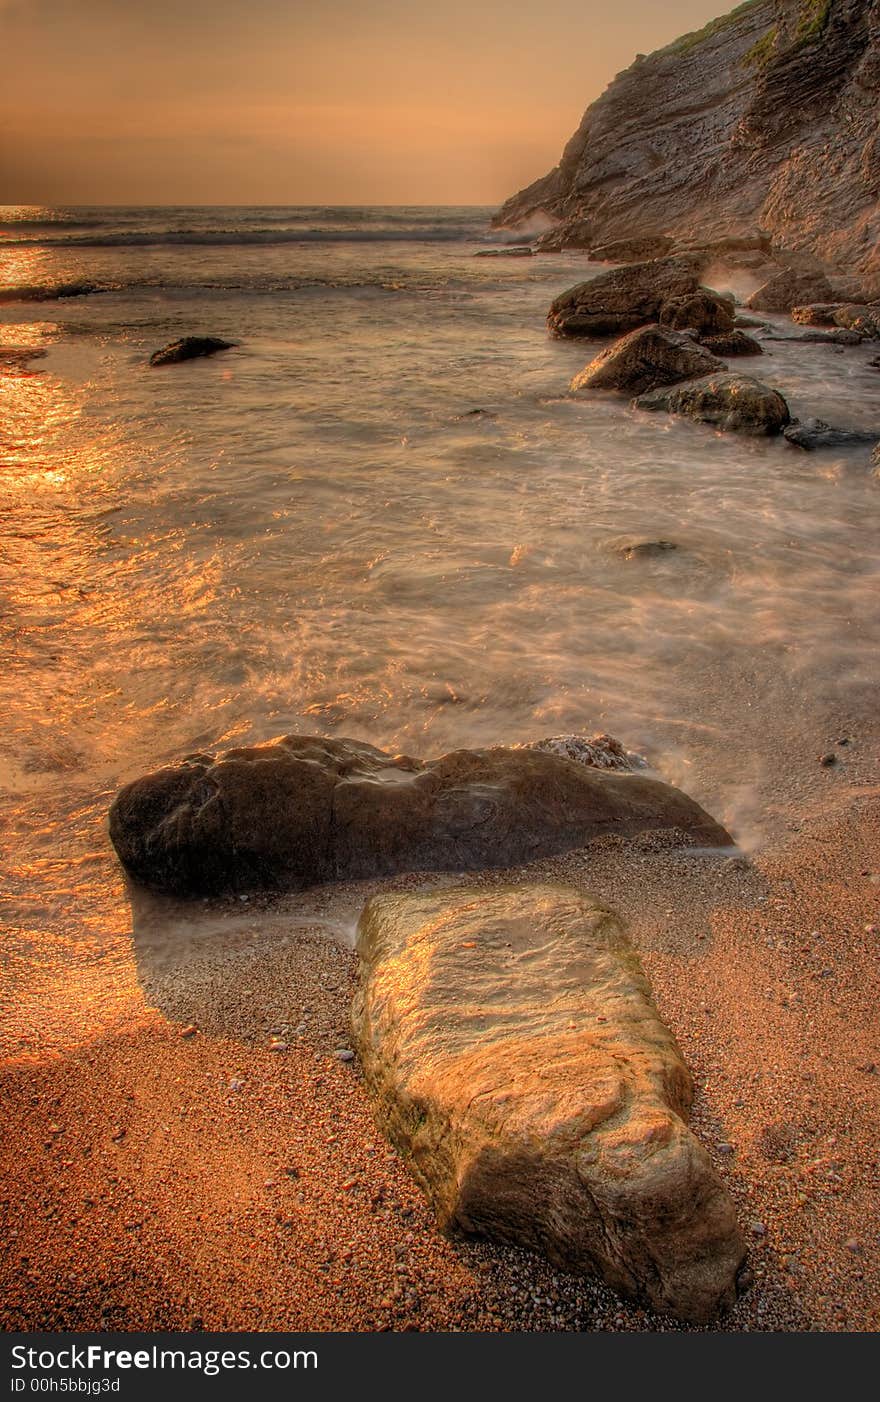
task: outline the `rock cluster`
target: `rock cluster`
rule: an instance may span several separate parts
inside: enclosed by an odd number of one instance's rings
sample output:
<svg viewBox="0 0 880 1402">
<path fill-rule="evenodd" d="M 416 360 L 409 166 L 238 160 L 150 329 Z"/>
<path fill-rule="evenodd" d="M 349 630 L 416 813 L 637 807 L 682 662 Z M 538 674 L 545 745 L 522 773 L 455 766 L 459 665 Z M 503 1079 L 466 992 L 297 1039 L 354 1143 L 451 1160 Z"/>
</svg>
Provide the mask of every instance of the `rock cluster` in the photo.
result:
<svg viewBox="0 0 880 1402">
<path fill-rule="evenodd" d="M 647 768 L 647 761 L 640 755 L 626 750 L 620 741 L 602 732 L 589 737 L 574 734 L 547 737 L 527 744 L 524 748 L 557 755 L 577 763 L 600 769 L 626 771 Z"/>
<path fill-rule="evenodd" d="M 737 328 L 734 300 L 697 284 L 696 271 L 692 265 L 675 258 L 621 267 L 573 288 L 552 303 L 548 317 L 549 330 L 558 335 L 602 335 L 653 315 L 657 321 L 630 331 L 600 353 L 571 381 L 570 392 L 609 390 L 635 396 L 636 407 L 683 415 L 725 430 L 767 435 L 779 434 L 791 420 L 787 403 L 779 392 L 749 376 L 729 373 L 717 350 L 732 354 L 762 354 L 760 344 Z"/>
</svg>

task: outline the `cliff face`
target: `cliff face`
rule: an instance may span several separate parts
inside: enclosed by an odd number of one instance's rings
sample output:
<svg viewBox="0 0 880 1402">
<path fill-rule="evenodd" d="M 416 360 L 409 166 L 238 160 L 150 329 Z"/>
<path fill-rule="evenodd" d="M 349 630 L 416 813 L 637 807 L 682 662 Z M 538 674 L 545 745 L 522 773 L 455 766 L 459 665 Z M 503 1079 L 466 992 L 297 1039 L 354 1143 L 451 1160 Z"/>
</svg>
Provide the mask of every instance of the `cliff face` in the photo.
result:
<svg viewBox="0 0 880 1402">
<path fill-rule="evenodd" d="M 596 244 L 617 238 L 659 233 L 700 240 L 764 229 L 779 246 L 808 253 L 837 268 L 861 272 L 870 286 L 880 286 L 880 0 L 753 0 L 649 57 L 640 56 L 587 111 L 555 170 L 506 202 L 495 221 L 499 225 L 514 225 L 541 210 L 561 220 L 581 221 Z"/>
</svg>

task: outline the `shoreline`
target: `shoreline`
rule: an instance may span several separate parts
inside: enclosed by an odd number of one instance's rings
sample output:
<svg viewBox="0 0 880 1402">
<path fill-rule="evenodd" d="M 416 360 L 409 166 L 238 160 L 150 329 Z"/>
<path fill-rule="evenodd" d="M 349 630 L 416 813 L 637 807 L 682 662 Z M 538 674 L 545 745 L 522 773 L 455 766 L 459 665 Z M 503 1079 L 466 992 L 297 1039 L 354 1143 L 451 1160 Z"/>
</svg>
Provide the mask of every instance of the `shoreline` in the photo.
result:
<svg viewBox="0 0 880 1402">
<path fill-rule="evenodd" d="M 122 767 L 215 743 L 188 735 L 208 698 L 209 729 L 231 741 L 283 710 L 291 729 L 313 721 L 381 743 L 458 739 L 477 746 L 487 731 L 569 730 L 589 717 L 658 756 L 658 770 L 731 828 L 747 855 L 676 849 L 662 838 L 607 839 L 515 871 L 465 872 L 468 884 L 569 881 L 623 916 L 698 1089 L 691 1123 L 735 1201 L 749 1247 L 750 1290 L 711 1330 L 874 1330 L 880 1327 L 880 1187 L 875 1142 L 880 1072 L 876 1030 L 880 909 L 880 791 L 873 681 L 870 542 L 862 531 L 864 455 L 782 459 L 675 422 L 643 432 L 618 402 L 597 400 L 589 412 L 560 388 L 592 343 L 545 347 L 545 363 L 526 359 L 516 394 L 500 383 L 484 400 L 509 405 L 509 424 L 481 408 L 445 417 L 465 389 L 447 387 L 428 425 L 412 411 L 426 483 L 448 468 L 447 515 L 474 501 L 473 472 L 537 438 L 544 404 L 561 405 L 529 483 L 544 514 L 555 491 L 564 508 L 556 532 L 533 541 L 527 501 L 497 524 L 523 483 L 501 472 L 486 518 L 494 538 L 431 557 L 433 574 L 397 573 L 383 515 L 359 517 L 338 597 L 347 610 L 356 578 L 358 622 L 392 619 L 399 590 L 429 617 L 442 597 L 455 623 L 497 591 L 484 631 L 437 658 L 438 624 L 411 679 L 392 688 L 396 713 L 348 678 L 350 632 L 338 628 L 336 673 L 312 638 L 311 671 L 286 675 L 289 604 L 279 605 L 269 693 L 244 668 L 229 681 L 203 642 L 198 570 L 186 669 L 208 662 L 206 696 L 182 688 L 158 729 L 134 708 L 121 732 L 116 698 L 92 737 L 101 761 L 52 745 L 11 758 L 35 798 L 18 816 L 25 843 L 9 908 L 22 919 L 13 937 L 14 1036 L 26 1049 L 0 1070 L 11 1128 L 0 1154 L 12 1188 L 1 1201 L 0 1326 L 10 1329 L 688 1330 L 521 1250 L 441 1235 L 403 1161 L 378 1131 L 356 1061 L 348 1061 L 354 925 L 363 899 L 379 890 L 456 884 L 456 872 L 314 888 L 299 895 L 178 903 L 124 890 L 104 832 L 104 812 Z M 802 405 L 844 400 L 859 423 L 872 404 L 862 354 L 836 360 L 770 336 L 767 373 L 773 383 L 791 376 Z M 73 556 L 84 586 L 58 585 L 82 601 L 55 637 L 83 627 L 83 677 L 94 667 L 93 573 L 109 555 L 102 535 Z M 670 533 L 680 554 L 622 583 L 619 546 Z M 174 616 L 175 596 L 154 598 L 134 573 L 131 595 L 145 606 L 126 631 L 141 640 Z M 238 613 L 211 614 L 230 638 L 250 627 L 255 601 L 275 598 L 278 575 L 254 575 Z M 508 607 L 513 580 L 533 613 L 511 614 L 501 677 L 482 661 L 485 641 Z M 162 714 L 176 654 L 160 631 L 153 653 Z M 240 558 L 231 555 L 213 581 L 217 599 L 242 594 Z M 273 546 L 287 571 L 300 559 L 311 599 L 307 550 L 294 535 Z M 592 610 L 607 630 L 596 634 L 581 569 L 586 538 L 597 561 Z M 581 461 L 563 431 L 588 425 L 606 433 Z M 640 452 L 628 478 L 608 436 L 630 432 Z M 224 509 L 244 498 L 234 475 L 219 496 L 215 551 L 224 543 Z M 137 558 L 137 521 L 110 539 L 122 559 Z M 710 496 L 711 508 L 679 506 L 684 481 Z M 740 534 L 722 532 L 712 492 L 720 491 Z M 188 407 L 192 392 L 181 379 L 163 390 Z M 452 686 L 468 648 L 482 659 Z M 359 483 L 365 499 L 381 499 L 373 475 Z M 614 490 L 606 489 L 604 454 L 618 469 Z M 567 445 L 570 474 L 557 469 L 558 444 Z M 289 691 L 310 705 L 289 719 Z M 143 361 L 137 330 L 125 365 Z M 404 459 L 388 457 L 389 493 Z M 152 467 L 137 488 L 152 502 Z M 105 605 L 114 598 L 113 570 L 103 583 Z M 450 430 L 476 412 L 480 427 Z"/>
</svg>

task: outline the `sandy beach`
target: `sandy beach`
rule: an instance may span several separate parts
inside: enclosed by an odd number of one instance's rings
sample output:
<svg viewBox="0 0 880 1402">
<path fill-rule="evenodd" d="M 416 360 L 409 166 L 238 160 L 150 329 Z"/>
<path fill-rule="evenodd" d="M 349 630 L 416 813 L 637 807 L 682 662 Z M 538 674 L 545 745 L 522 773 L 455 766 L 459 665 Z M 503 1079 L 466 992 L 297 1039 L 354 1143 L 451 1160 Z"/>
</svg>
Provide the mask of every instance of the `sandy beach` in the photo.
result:
<svg viewBox="0 0 880 1402">
<path fill-rule="evenodd" d="M 661 1330 L 687 1327 L 626 1304 L 598 1283 L 561 1273 L 531 1253 L 442 1235 L 400 1159 L 375 1126 L 356 1060 L 344 1059 L 356 959 L 346 941 L 365 890 L 354 885 L 289 897 L 175 906 L 156 898 L 135 902 L 135 943 L 148 1012 L 137 1029 L 100 1038 L 52 1061 L 22 1060 L 4 1070 L 2 1327 L 31 1330 Z M 734 1197 L 749 1244 L 748 1289 L 717 1327 L 727 1330 L 876 1330 L 880 1259 L 876 1128 L 880 1096 L 876 1019 L 880 917 L 880 791 L 867 785 L 797 823 L 753 860 L 675 850 L 662 837 L 631 844 L 611 839 L 518 872 L 480 874 L 485 885 L 540 879 L 571 881 L 623 913 L 653 982 L 657 1004 L 679 1041 L 698 1086 L 693 1125 Z M 385 884 L 397 890 L 426 879 L 413 875 Z"/>
</svg>

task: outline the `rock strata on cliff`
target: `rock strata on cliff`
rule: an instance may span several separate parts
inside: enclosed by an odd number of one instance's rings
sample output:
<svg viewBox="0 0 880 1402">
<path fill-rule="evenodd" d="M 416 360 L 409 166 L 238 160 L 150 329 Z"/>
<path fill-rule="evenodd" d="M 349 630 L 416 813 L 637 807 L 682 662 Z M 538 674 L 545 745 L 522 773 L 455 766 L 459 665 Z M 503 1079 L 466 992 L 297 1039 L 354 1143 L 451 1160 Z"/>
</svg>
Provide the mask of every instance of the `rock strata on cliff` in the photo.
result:
<svg viewBox="0 0 880 1402">
<path fill-rule="evenodd" d="M 569 887 L 530 886 L 496 889 L 462 888 L 379 896 L 367 904 L 357 929 L 362 978 L 352 1013 L 356 1043 L 379 1120 L 427 1194 L 443 1225 L 538 1250 L 563 1267 L 601 1276 L 617 1290 L 664 1313 L 702 1323 L 733 1302 L 744 1248 L 732 1204 L 705 1151 L 686 1127 L 693 1087 L 678 1047 L 656 1011 L 638 958 L 616 916 Z"/>
<path fill-rule="evenodd" d="M 355 741 L 291 735 L 265 745 L 231 750 L 218 758 L 201 753 L 131 783 L 118 794 L 110 813 L 110 835 L 122 864 L 133 878 L 152 887 L 182 894 L 214 894 L 263 888 L 294 890 L 333 880 L 350 880 L 410 871 L 512 866 L 578 847 L 603 834 L 630 836 L 653 830 L 676 830 L 684 841 L 712 847 L 728 846 L 731 837 L 691 799 L 673 787 L 641 775 L 604 772 L 553 754 L 525 749 L 459 750 L 427 763 L 404 755 L 394 756 Z"/>
<path fill-rule="evenodd" d="M 588 109 L 555 170 L 507 201 L 495 221 L 509 227 L 541 210 L 562 223 L 551 236 L 564 247 L 564 225 L 577 220 L 582 247 L 589 229 L 593 246 L 618 240 L 669 236 L 694 243 L 759 231 L 777 247 L 813 256 L 831 267 L 860 271 L 870 290 L 880 289 L 880 0 L 752 0 L 648 57 L 638 57 Z"/>
</svg>

